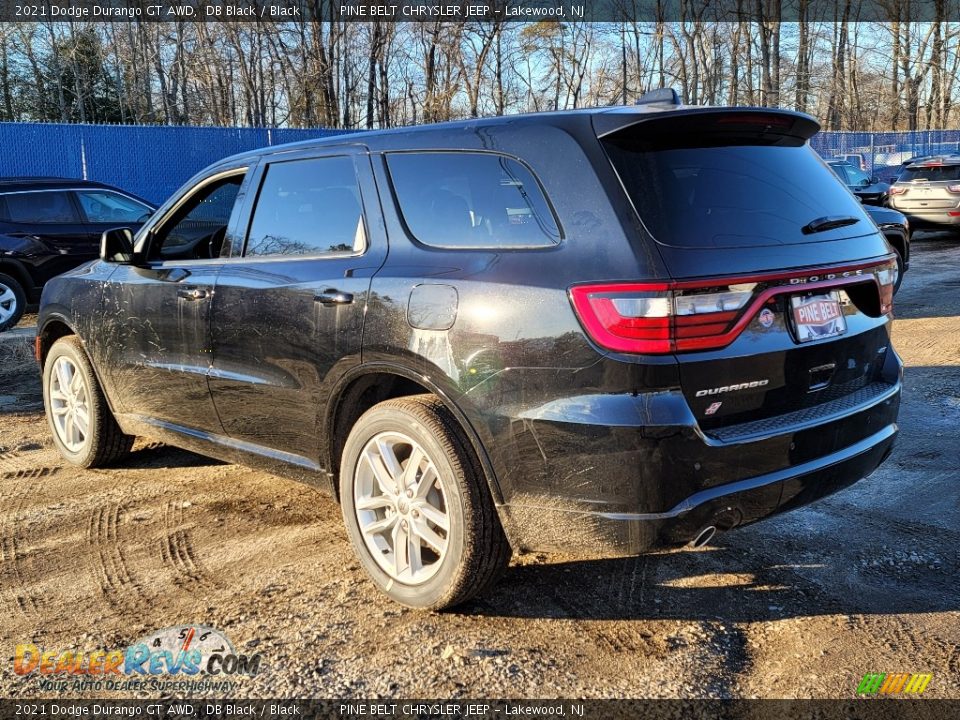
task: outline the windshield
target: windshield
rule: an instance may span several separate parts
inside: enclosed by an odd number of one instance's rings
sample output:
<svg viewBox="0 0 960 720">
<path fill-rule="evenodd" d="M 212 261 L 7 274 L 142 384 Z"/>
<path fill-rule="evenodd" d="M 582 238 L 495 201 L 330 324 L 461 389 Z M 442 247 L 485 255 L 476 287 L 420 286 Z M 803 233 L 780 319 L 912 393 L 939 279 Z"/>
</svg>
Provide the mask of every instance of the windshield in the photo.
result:
<svg viewBox="0 0 960 720">
<path fill-rule="evenodd" d="M 605 143 L 613 163 L 647 230 L 662 244 L 684 247 L 760 247 L 828 240 L 868 234 L 872 228 L 859 203 L 806 144 L 724 144 L 710 145 L 710 137 L 700 137 L 698 147 L 678 146 L 649 140 L 613 139 Z M 809 235 L 802 229 L 816 219 L 828 216 L 853 217 L 859 222 Z"/>
<path fill-rule="evenodd" d="M 960 180 L 960 165 L 911 165 L 904 169 L 903 173 L 899 176 L 899 182 L 926 181 L 932 182 L 945 181 L 955 181 Z"/>
</svg>

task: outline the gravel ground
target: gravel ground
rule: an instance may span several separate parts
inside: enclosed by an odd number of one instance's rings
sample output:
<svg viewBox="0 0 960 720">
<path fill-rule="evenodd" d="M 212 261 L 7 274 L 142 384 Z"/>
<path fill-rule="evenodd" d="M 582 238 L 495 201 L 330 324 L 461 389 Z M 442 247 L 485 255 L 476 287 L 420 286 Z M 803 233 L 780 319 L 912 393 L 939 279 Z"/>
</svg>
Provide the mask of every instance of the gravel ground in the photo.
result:
<svg viewBox="0 0 960 720">
<path fill-rule="evenodd" d="M 893 456 L 873 477 L 808 508 L 716 538 L 711 547 L 605 561 L 534 555 L 517 556 L 496 591 L 452 613 L 426 614 L 399 608 L 377 595 L 351 554 L 336 503 L 304 485 L 141 440 L 124 468 L 84 472 L 63 465 L 51 445 L 42 415 L 38 378 L 29 353 L 29 334 L 0 336 L 0 697 L 57 697 L 38 690 L 36 677 L 18 677 L 11 671 L 14 644 L 30 641 L 50 649 L 122 648 L 149 631 L 187 623 L 211 624 L 227 633 L 241 652 L 263 654 L 261 674 L 241 681 L 233 696 L 348 697 L 852 697 L 861 676 L 868 672 L 932 672 L 926 696 L 960 698 L 960 595 L 956 583 L 960 561 L 960 243 L 949 237 L 930 236 L 916 242 L 914 264 L 897 299 L 895 344 L 907 364 L 901 437 Z"/>
</svg>

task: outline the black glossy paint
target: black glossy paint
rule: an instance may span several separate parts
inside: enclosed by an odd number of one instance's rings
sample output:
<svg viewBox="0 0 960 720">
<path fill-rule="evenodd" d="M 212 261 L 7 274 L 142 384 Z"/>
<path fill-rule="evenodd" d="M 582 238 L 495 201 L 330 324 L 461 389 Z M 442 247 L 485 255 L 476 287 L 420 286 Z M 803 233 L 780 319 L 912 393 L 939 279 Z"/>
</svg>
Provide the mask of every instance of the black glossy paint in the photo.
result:
<svg viewBox="0 0 960 720">
<path fill-rule="evenodd" d="M 5 217 L 0 204 L 0 272 L 9 274 L 20 281 L 30 302 L 38 301 L 43 287 L 50 279 L 98 257 L 101 234 L 118 224 L 90 222 L 83 214 L 82 208 L 72 191 L 77 189 L 113 191 L 141 203 L 152 210 L 152 204 L 127 192 L 102 183 L 80 180 L 33 178 L 0 178 L 0 203 L 7 193 L 44 192 L 63 193 L 76 213 L 76 222 L 44 222 L 39 217 L 33 222 L 20 221 L 14 222 Z"/>
<path fill-rule="evenodd" d="M 99 261 L 50 282 L 44 294 L 40 321 L 43 352 L 59 333 L 74 331 L 83 339 L 122 427 L 209 454 L 281 471 L 328 486 L 338 469 L 340 444 L 353 419 L 374 402 L 399 394 L 434 392 L 450 406 L 479 457 L 514 548 L 633 553 L 655 545 L 689 541 L 706 524 L 732 528 L 842 487 L 872 471 L 888 452 L 896 432 L 901 365 L 890 343 L 890 320 L 846 304 L 847 335 L 799 346 L 786 327 L 787 294 L 773 297 L 769 327 L 753 318 L 739 337 L 724 349 L 658 356 L 624 355 L 603 351 L 586 336 L 568 298 L 569 286 L 589 281 L 662 281 L 789 270 L 799 277 L 820 268 L 883 260 L 891 251 L 880 232 L 862 226 L 845 238 L 779 247 L 702 249 L 660 247 L 648 237 L 596 135 L 635 125 L 651 108 L 491 119 L 340 137 L 236 156 L 196 177 L 137 236 L 138 251 L 148 246 L 151 229 L 198 181 L 229 168 L 247 168 L 220 258 L 116 265 Z M 444 249 L 422 245 L 410 237 L 397 206 L 384 152 L 457 149 L 498 152 L 521 160 L 534 172 L 555 212 L 562 237 L 557 245 L 530 249 Z M 244 258 L 244 239 L 260 178 L 271 162 L 333 153 L 354 156 L 363 202 L 367 246 L 363 252 L 311 257 Z M 724 397 L 725 408 L 708 417 L 697 390 L 754 379 L 769 380 L 764 387 Z M 777 111 L 809 134 L 811 119 Z M 183 297 L 192 288 L 205 291 L 201 298 Z"/>
</svg>

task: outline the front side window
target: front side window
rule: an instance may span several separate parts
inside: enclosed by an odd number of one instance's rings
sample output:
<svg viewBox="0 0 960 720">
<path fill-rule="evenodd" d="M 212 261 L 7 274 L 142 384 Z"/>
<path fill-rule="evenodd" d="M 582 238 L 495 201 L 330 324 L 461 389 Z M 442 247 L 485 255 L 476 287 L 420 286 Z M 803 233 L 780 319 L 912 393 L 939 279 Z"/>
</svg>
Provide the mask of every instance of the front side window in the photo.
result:
<svg viewBox="0 0 960 720">
<path fill-rule="evenodd" d="M 77 191 L 76 196 L 89 223 L 142 223 L 151 215 L 151 209 L 145 205 L 132 199 L 111 191 Z"/>
<path fill-rule="evenodd" d="M 226 176 L 205 184 L 196 191 L 153 234 L 150 249 L 150 259 L 205 259 L 219 257 L 229 223 L 245 173 L 241 172 Z"/>
<path fill-rule="evenodd" d="M 361 199 L 353 159 L 346 156 L 329 157 L 275 162 L 267 166 L 258 196 L 247 239 L 246 256 L 297 256 L 321 254 L 362 252 L 365 245 Z"/>
<path fill-rule="evenodd" d="M 5 196 L 7 215 L 10 222 L 20 223 L 70 224 L 80 222 L 66 191 L 47 191 L 41 192 L 12 193 Z"/>
<path fill-rule="evenodd" d="M 391 177 L 404 221 L 414 237 L 425 245 L 458 248 L 504 248 L 553 246 L 560 241 L 560 230 L 538 182 L 526 167 L 512 158 L 492 153 L 447 152 L 389 153 L 387 160 Z"/>
</svg>

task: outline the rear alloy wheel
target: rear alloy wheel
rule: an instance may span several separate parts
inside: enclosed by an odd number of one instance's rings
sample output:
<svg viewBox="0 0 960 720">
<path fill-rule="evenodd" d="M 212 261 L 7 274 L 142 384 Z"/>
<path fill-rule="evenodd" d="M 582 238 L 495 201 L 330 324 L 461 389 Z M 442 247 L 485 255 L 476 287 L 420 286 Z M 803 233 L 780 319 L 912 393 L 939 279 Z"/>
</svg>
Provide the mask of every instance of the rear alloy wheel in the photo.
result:
<svg viewBox="0 0 960 720">
<path fill-rule="evenodd" d="M 19 282 L 9 275 L 0 273 L 0 332 L 16 326 L 23 314 L 26 302 L 25 292 Z"/>
<path fill-rule="evenodd" d="M 439 609 L 464 602 L 490 586 L 509 562 L 510 551 L 484 478 L 454 417 L 436 397 L 425 395 L 391 400 L 377 405 L 362 416 L 351 431 L 344 448 L 340 479 L 340 491 L 344 520 L 354 548 L 372 580 L 392 599 L 410 607 Z"/>
<path fill-rule="evenodd" d="M 43 392 L 47 418 L 57 450 L 70 463 L 84 467 L 100 467 L 111 463 L 128 453 L 135 438 L 122 432 L 111 414 L 93 371 L 80 342 L 75 336 L 67 336 L 56 341 L 45 358 L 43 373 Z"/>
</svg>

